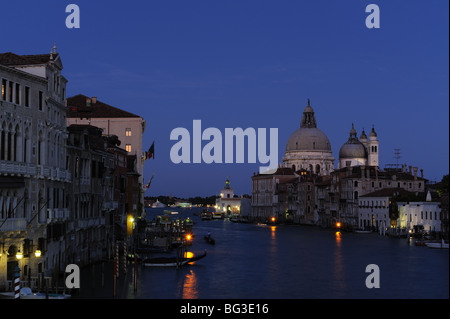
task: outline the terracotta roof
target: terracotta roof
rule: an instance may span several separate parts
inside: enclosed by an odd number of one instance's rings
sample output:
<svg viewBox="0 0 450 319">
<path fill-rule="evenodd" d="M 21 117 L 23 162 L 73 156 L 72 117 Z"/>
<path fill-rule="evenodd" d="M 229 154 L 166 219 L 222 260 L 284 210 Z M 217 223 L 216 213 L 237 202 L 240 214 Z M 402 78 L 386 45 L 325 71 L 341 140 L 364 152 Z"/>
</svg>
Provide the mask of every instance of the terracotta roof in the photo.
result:
<svg viewBox="0 0 450 319">
<path fill-rule="evenodd" d="M 86 96 L 81 94 L 71 97 L 67 98 L 67 118 L 114 118 L 137 117 L 141 117 L 134 114 L 112 106 L 102 102 L 98 100 Z M 87 101 L 90 101 L 90 106 L 88 105 Z"/>
<path fill-rule="evenodd" d="M 47 64 L 50 60 L 50 54 L 27 55 L 18 55 L 14 53 L 10 52 L 0 53 L 0 64 L 5 66 L 14 65 L 25 65 L 42 64 Z M 53 53 L 53 59 L 57 59 L 58 53 Z"/>
</svg>

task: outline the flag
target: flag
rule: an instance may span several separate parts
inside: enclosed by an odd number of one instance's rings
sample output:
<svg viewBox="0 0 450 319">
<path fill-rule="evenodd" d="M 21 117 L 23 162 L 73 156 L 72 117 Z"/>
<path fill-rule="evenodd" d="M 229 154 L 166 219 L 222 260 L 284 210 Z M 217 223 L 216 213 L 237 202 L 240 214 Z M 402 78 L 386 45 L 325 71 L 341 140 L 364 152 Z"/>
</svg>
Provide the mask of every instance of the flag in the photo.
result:
<svg viewBox="0 0 450 319">
<path fill-rule="evenodd" d="M 153 157 L 153 159 L 155 158 L 154 155 L 154 140 L 153 142 L 149 149 L 146 153 L 146 158 L 148 159 Z"/>
<path fill-rule="evenodd" d="M 155 174 L 153 174 L 146 186 L 146 188 L 147 190 L 150 186 L 152 180 Z"/>
<path fill-rule="evenodd" d="M 152 144 L 149 149 L 149 150 L 144 152 L 144 156 L 142 156 L 142 163 L 144 164 L 146 159 L 152 158 L 153 156 L 153 160 L 155 158 L 154 155 L 154 140 Z"/>
</svg>

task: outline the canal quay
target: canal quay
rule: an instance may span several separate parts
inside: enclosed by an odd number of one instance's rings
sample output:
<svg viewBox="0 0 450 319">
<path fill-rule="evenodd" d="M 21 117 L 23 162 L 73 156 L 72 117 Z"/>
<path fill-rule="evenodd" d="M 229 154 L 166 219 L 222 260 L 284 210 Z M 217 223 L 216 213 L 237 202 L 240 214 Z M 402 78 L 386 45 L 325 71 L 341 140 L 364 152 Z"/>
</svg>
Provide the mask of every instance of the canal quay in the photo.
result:
<svg viewBox="0 0 450 319">
<path fill-rule="evenodd" d="M 113 294 L 113 263 L 108 261 L 81 268 L 81 285 L 78 293 L 73 295 L 73 299 L 279 299 L 449 299 L 449 249 L 433 249 L 423 246 L 415 246 L 412 239 L 383 237 L 377 233 L 360 234 L 342 232 L 340 236 L 333 230 L 311 226 L 271 225 L 236 223 L 226 220 L 201 220 L 201 208 L 176 209 L 179 219 L 190 218 L 193 222 L 192 244 L 186 250 L 198 256 L 207 250 L 207 257 L 181 267 L 145 267 L 142 262 L 137 264 L 137 274 L 136 287 L 134 281 L 134 263 L 127 262 L 126 274 L 120 261 L 115 298 Z M 365 268 L 373 263 L 379 267 L 379 288 L 367 289 L 366 280 L 370 274 Z M 163 214 L 163 209 L 146 209 L 148 221 Z M 209 233 L 215 241 L 214 245 L 207 243 L 203 237 Z"/>
</svg>

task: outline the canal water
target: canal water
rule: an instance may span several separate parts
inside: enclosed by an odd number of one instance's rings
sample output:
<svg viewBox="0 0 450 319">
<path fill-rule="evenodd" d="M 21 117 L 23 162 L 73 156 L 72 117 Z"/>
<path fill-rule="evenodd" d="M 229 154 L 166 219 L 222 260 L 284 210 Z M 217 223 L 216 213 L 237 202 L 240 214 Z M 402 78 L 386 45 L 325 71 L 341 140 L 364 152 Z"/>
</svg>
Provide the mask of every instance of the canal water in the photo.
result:
<svg viewBox="0 0 450 319">
<path fill-rule="evenodd" d="M 227 220 L 202 221 L 195 213 L 201 209 L 177 209 L 180 218 L 191 217 L 194 221 L 194 240 L 189 250 L 195 254 L 201 254 L 207 248 L 207 257 L 180 269 L 168 268 L 150 268 L 139 265 L 137 291 L 134 291 L 133 279 L 134 265 L 130 262 L 124 275 L 121 261 L 116 298 L 125 299 L 291 299 L 381 298 L 385 299 L 421 298 L 449 298 L 449 251 L 417 246 L 405 239 L 384 237 L 374 233 L 369 234 L 345 233 L 338 237 L 333 230 L 309 226 L 294 226 L 280 225 L 274 226 L 234 223 Z M 81 288 L 76 298 L 113 298 L 112 263 L 98 264 L 81 269 Z M 366 279 L 371 273 L 365 271 L 368 264 L 377 264 L 380 272 L 380 288 L 366 288 Z M 146 216 L 150 219 L 163 213 L 161 209 L 149 209 Z M 208 245 L 202 237 L 209 232 L 215 240 L 215 245 Z"/>
</svg>

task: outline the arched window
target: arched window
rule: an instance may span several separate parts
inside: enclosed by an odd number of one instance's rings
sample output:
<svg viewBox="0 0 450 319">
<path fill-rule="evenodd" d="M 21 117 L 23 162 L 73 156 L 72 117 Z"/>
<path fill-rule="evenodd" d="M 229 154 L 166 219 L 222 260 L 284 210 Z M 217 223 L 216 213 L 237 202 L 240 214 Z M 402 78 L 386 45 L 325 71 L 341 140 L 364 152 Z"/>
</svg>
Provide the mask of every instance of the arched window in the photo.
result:
<svg viewBox="0 0 450 319">
<path fill-rule="evenodd" d="M 29 162 L 28 156 L 29 152 L 30 143 L 29 130 L 30 129 L 26 128 L 24 136 L 23 154 L 23 162 Z"/>
<path fill-rule="evenodd" d="M 38 161 L 38 165 L 41 165 L 43 162 L 43 135 L 41 130 L 39 133 L 38 145 L 37 156 Z"/>
<path fill-rule="evenodd" d="M 19 125 L 16 125 L 14 135 L 14 153 L 13 160 L 16 161 L 20 161 L 20 151 L 22 147 L 20 138 L 21 134 L 20 133 L 20 129 Z"/>
<path fill-rule="evenodd" d="M 316 174 L 320 174 L 320 166 L 318 163 L 316 166 Z"/>
<path fill-rule="evenodd" d="M 2 125 L 0 135 L 0 160 L 4 160 L 5 158 L 5 127 L 6 126 Z"/>
<path fill-rule="evenodd" d="M 7 135 L 7 153 L 6 160 L 11 161 L 12 159 L 12 153 L 13 141 L 12 128 L 12 124 L 10 124 Z"/>
<path fill-rule="evenodd" d="M 354 200 L 358 200 L 358 191 L 355 191 L 354 194 Z"/>
</svg>

